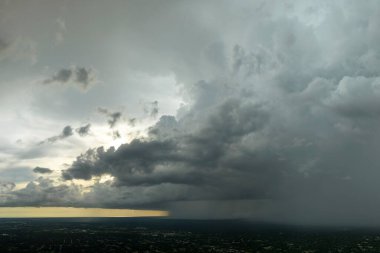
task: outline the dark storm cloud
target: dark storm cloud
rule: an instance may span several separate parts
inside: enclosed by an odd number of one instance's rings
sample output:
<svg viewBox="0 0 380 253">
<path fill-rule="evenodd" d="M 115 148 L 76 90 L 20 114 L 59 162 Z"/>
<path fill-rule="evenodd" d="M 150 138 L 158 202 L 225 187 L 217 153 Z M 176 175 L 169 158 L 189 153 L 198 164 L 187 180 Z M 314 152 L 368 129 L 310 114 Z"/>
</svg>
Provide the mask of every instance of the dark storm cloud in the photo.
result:
<svg viewBox="0 0 380 253">
<path fill-rule="evenodd" d="M 59 70 L 57 73 L 50 78 L 43 81 L 44 84 L 60 83 L 61 84 L 71 84 L 85 91 L 89 89 L 90 86 L 97 82 L 96 75 L 94 70 L 90 68 L 79 67 L 75 67 L 64 69 Z"/>
<path fill-rule="evenodd" d="M 51 169 L 42 167 L 35 167 L 33 170 L 33 172 L 43 174 L 49 174 L 53 172 Z"/>
<path fill-rule="evenodd" d="M 69 169 L 63 173 L 65 179 L 77 178 L 89 180 L 94 175 L 101 175 L 105 173 L 105 171 L 113 172 L 113 170 L 116 174 L 118 169 L 124 170 L 118 166 L 124 167 L 123 162 L 127 163 L 125 169 L 131 173 L 135 171 L 138 173 L 147 173 L 153 170 L 155 165 L 161 161 L 165 162 L 173 151 L 172 144 L 170 143 L 154 141 L 150 142 L 144 142 L 139 140 L 135 140 L 130 144 L 125 144 L 116 150 L 113 148 L 106 150 L 102 147 L 95 149 L 91 149 L 77 158 L 77 159 Z M 105 163 L 97 158 L 103 157 L 111 163 Z M 105 166 L 99 166 L 98 161 Z M 111 167 L 116 166 L 115 169 Z"/>
<path fill-rule="evenodd" d="M 166 116 L 161 118 L 160 122 L 151 131 L 152 140 L 135 140 L 128 144 L 124 144 L 116 150 L 112 148 L 106 151 L 102 148 L 92 149 L 81 155 L 63 175 L 66 180 L 74 178 L 89 180 L 93 176 L 99 176 L 103 174 L 109 174 L 117 178 L 115 184 L 119 186 L 151 186 L 165 184 L 183 185 L 188 187 L 213 188 L 214 193 L 208 192 L 208 198 L 222 198 L 248 196 L 263 197 L 271 194 L 269 189 L 261 189 L 267 184 L 276 182 L 281 176 L 281 172 L 271 168 L 277 164 L 276 160 L 272 161 L 273 155 L 257 154 L 251 157 L 247 154 L 234 153 L 233 144 L 245 134 L 259 132 L 268 119 L 264 108 L 258 105 L 252 104 L 242 105 L 239 100 L 231 99 L 222 104 L 214 115 L 207 120 L 204 127 L 194 134 L 177 134 L 167 127 L 180 127 L 174 118 Z M 240 179 L 240 187 L 233 190 L 224 191 L 220 188 L 234 185 Z M 165 131 L 170 131 L 176 136 L 169 136 Z M 256 177 L 256 179 L 245 180 L 247 176 Z M 251 187 L 254 180 L 257 186 Z M 190 194 L 188 198 L 195 198 Z"/>
<path fill-rule="evenodd" d="M 83 137 L 89 134 L 90 128 L 91 128 L 91 124 L 87 124 L 87 125 L 80 127 L 75 130 L 81 137 Z"/>
<path fill-rule="evenodd" d="M 239 210 L 239 216 L 273 220 L 277 219 L 295 222 L 310 222 L 354 220 L 356 214 L 374 218 L 380 210 L 380 202 L 373 203 L 378 187 L 375 179 L 380 175 L 376 166 L 380 161 L 376 152 L 380 138 L 378 123 L 380 94 L 378 78 L 380 71 L 372 66 L 369 62 L 377 64 L 375 59 L 380 49 L 372 40 L 380 32 L 359 26 L 360 20 L 355 14 L 346 24 L 337 13 L 336 7 L 331 7 L 323 22 L 314 26 L 299 20 L 283 16 L 260 20 L 253 28 L 252 40 L 244 46 L 232 45 L 227 52 L 222 43 L 210 47 L 204 53 L 210 73 L 210 78 L 183 85 L 183 90 L 189 102 L 179 110 L 177 117 L 163 116 L 149 131 L 148 137 L 134 140 L 115 149 L 91 149 L 77 158 L 63 174 L 64 179 L 82 179 L 86 180 L 103 175 L 111 175 L 115 180 L 103 188 L 99 186 L 89 195 L 95 196 L 113 192 L 120 206 L 140 205 L 157 206 L 164 203 L 175 206 L 173 211 L 182 209 L 174 203 L 194 203 L 185 206 L 187 210 L 210 209 L 206 201 L 216 201 L 224 214 L 232 213 L 232 203 L 247 207 Z M 340 42 L 322 43 L 324 36 L 334 38 L 338 35 L 331 31 L 331 24 L 336 24 L 336 31 L 341 27 L 362 27 L 358 30 L 350 30 Z M 142 194 L 130 195 L 137 189 L 149 192 L 149 197 L 137 199 Z M 371 207 L 366 214 L 357 209 L 356 205 Z M 374 16 L 368 23 L 378 23 L 375 13 L 368 10 Z M 111 202 L 105 203 L 100 200 L 103 206 L 112 206 Z M 353 13 L 351 5 L 345 12 Z M 211 217 L 205 210 L 204 216 Z"/>
<path fill-rule="evenodd" d="M 107 116 L 108 118 L 109 116 L 109 120 L 107 121 L 110 127 L 111 128 L 112 128 L 118 123 L 121 118 L 122 114 L 121 112 L 110 112 L 108 109 L 99 107 L 98 110 L 98 112 Z"/>
<path fill-rule="evenodd" d="M 24 189 L 13 191 L 4 203 L 39 205 L 72 205 L 76 206 L 172 208 L 173 215 L 187 217 L 195 213 L 195 217 L 246 217 L 283 222 L 338 223 L 371 223 L 379 219 L 380 205 L 378 198 L 380 173 L 379 169 L 380 117 L 380 57 L 379 2 L 325 1 L 321 4 L 310 1 L 295 1 L 291 5 L 270 1 L 244 1 L 232 4 L 227 1 L 215 2 L 194 1 L 184 7 L 181 1 L 165 4 L 140 5 L 140 0 L 131 5 L 131 9 L 142 11 L 131 17 L 145 22 L 129 22 L 137 26 L 129 28 L 130 45 L 137 56 L 130 55 L 133 67 L 147 73 L 173 73 L 181 88 L 184 103 L 175 115 L 163 115 L 144 138 L 137 138 L 117 148 L 93 148 L 79 156 L 61 175 L 67 181 L 72 179 L 95 180 L 95 184 L 83 190 L 76 184 L 60 185 L 41 179 L 33 181 Z M 99 112 L 107 116 L 109 127 L 113 128 L 121 118 L 121 113 L 100 108 Z M 56 73 L 57 82 L 87 80 L 86 73 L 79 78 L 71 73 Z M 158 103 L 153 102 L 144 112 L 153 117 L 158 116 Z M 101 175 L 109 175 L 114 178 L 106 182 L 97 181 Z M 142 14 L 156 10 L 151 16 Z"/>
</svg>

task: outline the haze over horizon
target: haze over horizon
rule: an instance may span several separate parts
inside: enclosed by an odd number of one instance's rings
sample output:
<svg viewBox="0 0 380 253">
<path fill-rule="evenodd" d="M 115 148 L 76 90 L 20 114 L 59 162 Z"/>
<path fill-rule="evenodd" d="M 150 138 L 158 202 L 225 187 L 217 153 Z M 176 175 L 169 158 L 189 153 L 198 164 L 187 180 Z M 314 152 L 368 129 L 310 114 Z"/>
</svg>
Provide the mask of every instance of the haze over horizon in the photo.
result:
<svg viewBox="0 0 380 253">
<path fill-rule="evenodd" d="M 60 207 L 163 210 L 178 218 L 246 218 L 258 221 L 307 224 L 380 225 L 380 1 L 361 1 L 339 0 L 250 1 L 204 0 L 187 1 L 148 0 L 77 1 L 71 0 L 0 0 L 0 174 L 0 207 Z"/>
</svg>

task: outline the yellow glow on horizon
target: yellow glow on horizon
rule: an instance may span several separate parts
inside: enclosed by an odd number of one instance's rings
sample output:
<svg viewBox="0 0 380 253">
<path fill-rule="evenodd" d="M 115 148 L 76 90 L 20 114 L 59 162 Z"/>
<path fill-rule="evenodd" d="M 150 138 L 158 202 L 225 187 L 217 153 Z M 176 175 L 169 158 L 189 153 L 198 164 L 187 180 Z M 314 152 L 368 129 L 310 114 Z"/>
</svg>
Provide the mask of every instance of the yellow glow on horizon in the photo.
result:
<svg viewBox="0 0 380 253">
<path fill-rule="evenodd" d="M 69 217 L 73 218 L 80 217 L 164 217 L 170 214 L 166 211 L 156 210 L 144 210 L 122 209 L 113 209 L 91 208 L 84 208 L 62 207 L 0 207 L 0 218 L 64 218 Z"/>
</svg>

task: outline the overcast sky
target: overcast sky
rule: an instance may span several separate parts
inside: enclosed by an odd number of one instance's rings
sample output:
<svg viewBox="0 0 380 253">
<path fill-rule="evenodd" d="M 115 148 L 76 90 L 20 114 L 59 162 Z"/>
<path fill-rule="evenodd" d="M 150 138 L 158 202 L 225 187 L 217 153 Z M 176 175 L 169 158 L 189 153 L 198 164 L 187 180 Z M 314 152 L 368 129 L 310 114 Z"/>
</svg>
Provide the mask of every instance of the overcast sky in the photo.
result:
<svg viewBox="0 0 380 253">
<path fill-rule="evenodd" d="M 58 206 L 156 209 L 170 210 L 172 217 L 199 218 L 248 218 L 253 220 L 311 224 L 380 224 L 380 1 L 253 1 L 113 0 L 109 1 L 91 0 L 0 0 L 0 176 L 0 206 Z"/>
</svg>

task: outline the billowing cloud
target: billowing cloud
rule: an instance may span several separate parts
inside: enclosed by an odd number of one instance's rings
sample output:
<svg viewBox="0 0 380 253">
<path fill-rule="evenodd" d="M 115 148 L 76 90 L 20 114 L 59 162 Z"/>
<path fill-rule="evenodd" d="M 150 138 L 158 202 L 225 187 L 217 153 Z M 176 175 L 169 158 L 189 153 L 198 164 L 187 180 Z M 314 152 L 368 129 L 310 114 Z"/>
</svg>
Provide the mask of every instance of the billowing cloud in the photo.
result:
<svg viewBox="0 0 380 253">
<path fill-rule="evenodd" d="M 338 84 L 335 90 L 331 95 L 331 97 L 326 99 L 326 103 L 336 110 L 339 113 L 345 115 L 349 118 L 362 117 L 367 117 L 371 118 L 380 115 L 380 104 L 379 100 L 380 94 L 380 77 L 366 77 L 362 76 L 352 77 L 346 76 L 341 79 Z"/>
<path fill-rule="evenodd" d="M 142 140 L 137 139 L 128 144 L 123 145 L 116 150 L 112 148 L 106 151 L 102 148 L 92 149 L 81 155 L 63 175 L 65 179 L 75 178 L 88 180 L 95 176 L 109 174 L 116 178 L 115 185 L 122 186 L 151 186 L 163 184 L 184 185 L 188 187 L 198 188 L 197 191 L 207 191 L 206 198 L 237 198 L 243 195 L 247 197 L 268 197 L 275 188 L 275 183 L 279 182 L 286 167 L 279 171 L 277 167 L 280 163 L 275 154 L 260 152 L 250 155 L 239 150 L 239 143 L 242 137 L 249 134 L 260 133 L 268 120 L 267 110 L 259 105 L 250 103 L 242 104 L 238 99 L 232 99 L 224 102 L 204 123 L 203 127 L 193 132 L 188 132 L 184 129 L 188 125 L 183 121 L 177 122 L 175 118 L 167 116 L 161 118 L 158 124 L 150 130 L 152 139 Z M 188 194 L 189 199 L 198 198 L 203 194 L 199 192 L 199 196 Z M 239 181 L 239 187 L 232 187 Z M 273 189 L 269 189 L 268 185 L 272 185 Z"/>
<path fill-rule="evenodd" d="M 376 197 L 373 188 L 377 185 L 371 177 L 380 175 L 375 168 L 379 161 L 375 151 L 380 133 L 378 129 L 378 78 L 379 72 L 351 59 L 359 58 L 378 48 L 375 44 L 368 49 L 366 42 L 353 39 L 358 35 L 354 31 L 342 40 L 339 45 L 346 53 L 333 55 L 331 50 L 338 45 L 321 42 L 326 34 L 335 37 L 330 31 L 328 19 L 336 20 L 335 9 L 331 9 L 324 22 L 309 25 L 291 18 L 282 17 L 269 20 L 262 19 L 261 27 L 255 27 L 254 47 L 234 45 L 229 52 L 221 50 L 213 51 L 213 57 L 230 60 L 217 67 L 226 68 L 211 78 L 183 87 L 190 102 L 181 109 L 176 117 L 168 115 L 163 117 L 150 129 L 148 137 L 134 140 L 115 149 L 94 148 L 79 156 L 63 174 L 64 179 L 82 179 L 86 180 L 103 175 L 110 175 L 115 178 L 112 185 L 117 189 L 141 187 L 147 189 L 155 189 L 159 186 L 168 185 L 173 189 L 164 198 L 147 199 L 146 205 L 157 203 L 172 203 L 180 201 L 231 201 L 250 200 L 256 202 L 266 199 L 267 216 L 274 220 L 277 213 L 271 209 L 274 205 L 283 210 L 282 217 L 296 220 L 289 216 L 301 206 L 316 220 L 333 218 L 335 213 L 347 210 L 341 219 L 349 219 L 355 216 L 355 205 L 367 206 L 365 199 Z M 379 202 L 368 215 L 372 217 L 380 208 Z M 362 34 L 373 32 L 362 28 Z M 218 60 L 209 64 L 221 64 Z M 185 194 L 177 195 L 184 190 Z"/>
<path fill-rule="evenodd" d="M 66 107 L 65 115 L 76 113 L 77 119 L 82 119 L 101 104 L 108 108 L 128 108 L 128 116 L 139 119 L 140 115 L 129 113 L 137 108 L 129 108 L 129 101 L 152 101 L 145 110 L 151 121 L 158 116 L 158 100 L 161 117 L 147 131 L 145 137 L 137 137 L 116 148 L 93 147 L 79 155 L 62 173 L 62 179 L 40 179 L 32 181 L 26 188 L 9 191 L 1 205 L 66 205 L 77 206 L 169 208 L 174 216 L 185 217 L 190 214 L 205 217 L 245 217 L 286 222 L 320 222 L 369 223 L 378 219 L 380 211 L 379 190 L 379 145 L 380 57 L 379 2 L 329 1 L 302 1 L 279 3 L 275 1 L 242 1 L 237 4 L 226 1 L 193 1 L 185 6 L 182 1 L 156 3 L 128 2 L 128 8 L 114 8 L 121 11 L 111 17 L 113 22 L 100 22 L 93 26 L 91 22 L 79 22 L 83 17 L 65 18 L 65 25 L 71 29 L 65 36 L 65 41 L 85 45 L 89 52 L 100 52 L 83 58 L 83 63 L 97 62 L 96 69 L 108 77 L 109 85 L 95 88 L 86 94 L 68 91 L 61 99 L 47 102 L 56 108 Z M 92 82 L 92 70 L 73 67 L 59 71 L 45 83 L 75 84 L 84 89 Z M 164 81 L 158 81 L 161 75 L 171 75 L 180 89 L 178 96 L 184 101 L 174 114 L 162 112 L 167 101 L 158 96 L 166 92 Z M 99 112 L 105 115 L 112 132 L 118 134 L 116 127 L 122 118 L 123 114 L 99 107 Z M 85 47 L 67 48 L 60 56 L 71 59 Z M 73 135 L 71 127 L 53 137 L 53 141 Z M 84 189 L 72 178 L 97 182 Z M 71 8 L 86 10 L 86 4 L 78 4 Z M 79 36 L 70 39 L 71 32 Z M 99 11 L 103 5 L 97 1 Z M 99 178 L 112 178 L 105 182 Z M 118 17 L 126 17 L 123 23 Z"/>
</svg>

